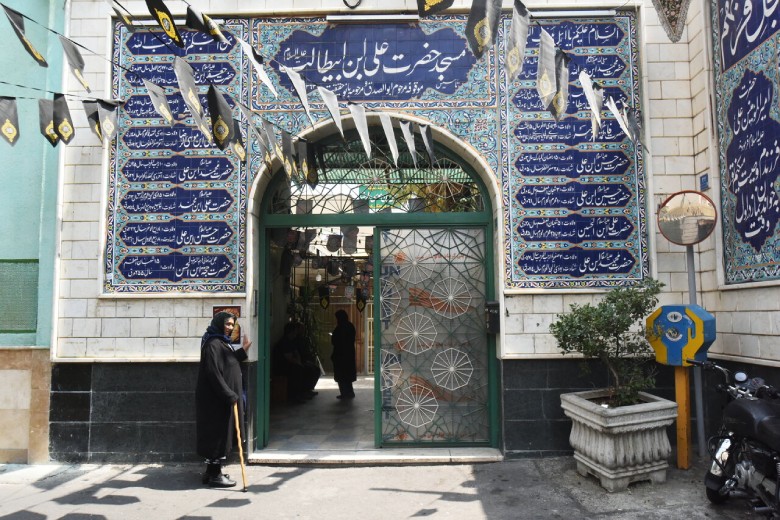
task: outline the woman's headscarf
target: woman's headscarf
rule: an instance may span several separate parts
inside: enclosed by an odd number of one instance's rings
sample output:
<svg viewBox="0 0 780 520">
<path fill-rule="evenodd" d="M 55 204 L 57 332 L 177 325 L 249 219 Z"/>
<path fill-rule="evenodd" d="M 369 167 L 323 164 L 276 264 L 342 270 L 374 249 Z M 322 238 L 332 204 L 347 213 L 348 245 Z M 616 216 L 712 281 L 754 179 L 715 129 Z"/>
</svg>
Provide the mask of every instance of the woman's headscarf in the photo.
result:
<svg viewBox="0 0 780 520">
<path fill-rule="evenodd" d="M 348 315 L 345 310 L 339 310 L 335 312 L 335 317 L 339 325 L 349 322 Z"/>
<path fill-rule="evenodd" d="M 210 339 L 214 337 L 218 337 L 230 345 L 232 339 L 224 334 L 224 322 L 231 318 L 236 319 L 234 314 L 227 312 L 220 312 L 215 315 L 202 338 L 201 347 Z"/>
</svg>

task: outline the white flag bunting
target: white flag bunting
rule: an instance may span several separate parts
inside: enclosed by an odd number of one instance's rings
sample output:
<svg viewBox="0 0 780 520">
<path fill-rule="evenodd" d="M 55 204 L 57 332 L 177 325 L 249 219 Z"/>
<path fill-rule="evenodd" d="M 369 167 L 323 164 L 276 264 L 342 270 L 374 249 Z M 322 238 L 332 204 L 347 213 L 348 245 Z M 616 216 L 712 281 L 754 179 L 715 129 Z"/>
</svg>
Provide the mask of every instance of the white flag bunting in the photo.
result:
<svg viewBox="0 0 780 520">
<path fill-rule="evenodd" d="M 371 159 L 371 147 L 367 122 L 365 111 L 363 105 L 350 102 L 348 103 L 348 107 L 352 115 L 357 130 L 368 158 Z"/>
<path fill-rule="evenodd" d="M 398 162 L 399 152 L 390 115 L 383 112 L 379 114 L 380 121 L 384 131 L 391 153 L 395 166 L 398 167 Z"/>
</svg>

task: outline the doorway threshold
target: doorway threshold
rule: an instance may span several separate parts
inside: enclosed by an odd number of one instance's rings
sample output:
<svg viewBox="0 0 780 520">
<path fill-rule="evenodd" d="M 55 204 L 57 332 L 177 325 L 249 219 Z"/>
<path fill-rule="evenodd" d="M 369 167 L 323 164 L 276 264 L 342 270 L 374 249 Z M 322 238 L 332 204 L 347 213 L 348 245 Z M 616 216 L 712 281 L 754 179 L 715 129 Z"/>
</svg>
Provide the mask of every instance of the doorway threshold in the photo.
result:
<svg viewBox="0 0 780 520">
<path fill-rule="evenodd" d="M 260 465 L 369 465 L 416 465 L 439 464 L 464 464 L 497 462 L 502 461 L 504 457 L 500 450 L 492 448 L 424 448 L 406 449 L 390 448 L 392 449 L 330 450 L 282 450 L 266 449 L 248 454 L 248 463 Z"/>
</svg>

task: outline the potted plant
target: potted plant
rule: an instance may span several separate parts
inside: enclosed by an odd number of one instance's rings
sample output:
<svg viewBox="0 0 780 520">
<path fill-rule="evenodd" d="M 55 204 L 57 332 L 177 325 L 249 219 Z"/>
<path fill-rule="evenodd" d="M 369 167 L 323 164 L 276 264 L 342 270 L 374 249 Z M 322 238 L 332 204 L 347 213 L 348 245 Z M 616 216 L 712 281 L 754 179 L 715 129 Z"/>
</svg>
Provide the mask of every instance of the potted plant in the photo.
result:
<svg viewBox="0 0 780 520">
<path fill-rule="evenodd" d="M 609 491 L 623 490 L 632 482 L 643 480 L 665 482 L 671 448 L 666 429 L 677 417 L 677 403 L 643 392 L 655 385 L 655 368 L 651 360 L 654 354 L 645 336 L 644 319 L 655 309 L 663 283 L 648 277 L 636 286 L 611 289 L 597 304 L 571 305 L 568 313 L 559 314 L 549 328 L 563 354 L 576 353 L 586 358 L 601 360 L 607 370 L 610 385 L 606 388 L 562 394 L 561 401 L 565 415 L 573 421 L 570 439 L 580 475 L 592 474 L 599 478 L 602 486 Z"/>
</svg>

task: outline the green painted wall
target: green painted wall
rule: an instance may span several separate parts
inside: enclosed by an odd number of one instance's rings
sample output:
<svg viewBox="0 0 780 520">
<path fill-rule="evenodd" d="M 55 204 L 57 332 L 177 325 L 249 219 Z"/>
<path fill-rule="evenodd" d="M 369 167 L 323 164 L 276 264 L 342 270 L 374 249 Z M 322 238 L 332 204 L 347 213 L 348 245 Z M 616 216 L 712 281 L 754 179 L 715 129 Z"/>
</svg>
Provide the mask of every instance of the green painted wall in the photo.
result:
<svg viewBox="0 0 780 520">
<path fill-rule="evenodd" d="M 0 316 L 6 316 L 6 323 L 0 323 L 0 346 L 50 346 L 54 276 L 58 159 L 63 144 L 53 149 L 39 132 L 38 115 L 38 97 L 53 98 L 47 91 L 59 91 L 61 87 L 63 55 L 58 36 L 48 31 L 45 26 L 63 34 L 65 11 L 63 0 L 3 0 L 4 4 L 33 19 L 41 25 L 25 20 L 25 33 L 49 64 L 48 68 L 40 67 L 26 51 L 14 33 L 5 14 L 0 11 L 0 34 L 4 35 L 0 55 L 0 68 L 3 72 L 0 85 L 0 95 L 17 97 L 20 134 L 14 147 L 4 140 L 0 142 L 0 234 Z M 16 275 L 21 271 L 31 272 L 37 262 L 38 276 L 22 281 Z M 7 322 L 32 321 L 32 326 L 20 332 Z M 30 312 L 36 315 L 30 320 Z"/>
</svg>

